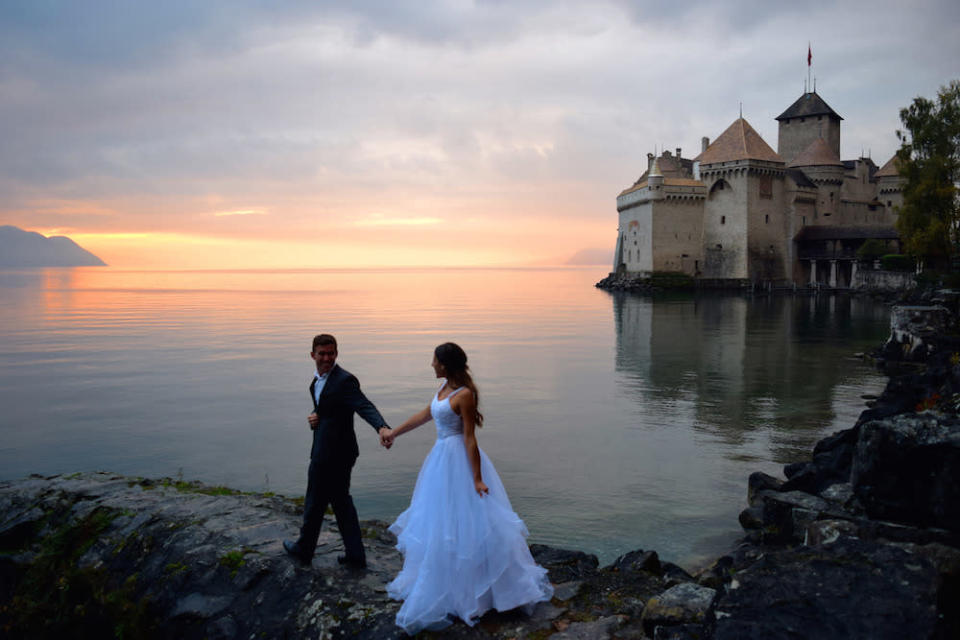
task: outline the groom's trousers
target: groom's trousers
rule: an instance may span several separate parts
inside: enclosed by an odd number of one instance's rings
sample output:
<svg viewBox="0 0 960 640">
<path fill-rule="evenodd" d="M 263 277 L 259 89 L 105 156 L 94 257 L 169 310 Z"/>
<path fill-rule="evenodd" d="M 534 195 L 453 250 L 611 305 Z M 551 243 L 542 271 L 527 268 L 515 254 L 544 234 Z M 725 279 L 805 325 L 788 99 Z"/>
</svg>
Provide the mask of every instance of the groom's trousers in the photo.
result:
<svg viewBox="0 0 960 640">
<path fill-rule="evenodd" d="M 353 460 L 348 464 L 322 463 L 318 460 L 311 460 L 308 473 L 308 480 L 304 508 L 304 516 L 298 546 L 307 558 L 311 558 L 316 548 L 324 514 L 328 505 L 332 507 L 348 559 L 359 562 L 365 562 L 365 554 L 357 512 L 349 492 Z"/>
</svg>

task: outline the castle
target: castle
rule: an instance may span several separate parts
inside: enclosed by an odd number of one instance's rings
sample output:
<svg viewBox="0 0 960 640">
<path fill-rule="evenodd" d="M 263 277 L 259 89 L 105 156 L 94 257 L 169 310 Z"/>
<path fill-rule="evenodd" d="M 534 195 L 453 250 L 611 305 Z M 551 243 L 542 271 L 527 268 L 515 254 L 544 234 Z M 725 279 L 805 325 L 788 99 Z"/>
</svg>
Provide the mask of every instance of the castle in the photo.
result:
<svg viewBox="0 0 960 640">
<path fill-rule="evenodd" d="M 776 119 L 779 123 L 777 152 L 772 149 L 743 117 L 738 118 L 713 142 L 703 137 L 701 153 L 693 159 L 682 158 L 681 149 L 648 155 L 647 170 L 617 197 L 618 235 L 613 266 L 615 274 L 644 277 L 655 271 L 683 272 L 703 283 L 725 286 L 752 283 L 786 285 L 848 287 L 854 283 L 858 270 L 857 249 L 871 237 L 884 243 L 889 253 L 899 253 L 900 242 L 894 226 L 897 207 L 902 204 L 901 182 L 893 157 L 879 169 L 870 158 L 840 161 L 841 118 L 816 92 L 806 92 Z"/>
</svg>

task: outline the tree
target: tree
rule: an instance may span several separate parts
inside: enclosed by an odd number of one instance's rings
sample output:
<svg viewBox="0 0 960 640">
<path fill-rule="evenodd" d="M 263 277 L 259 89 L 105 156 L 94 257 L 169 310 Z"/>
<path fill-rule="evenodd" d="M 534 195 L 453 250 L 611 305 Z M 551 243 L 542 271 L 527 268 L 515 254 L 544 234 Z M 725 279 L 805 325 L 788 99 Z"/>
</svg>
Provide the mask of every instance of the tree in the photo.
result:
<svg viewBox="0 0 960 640">
<path fill-rule="evenodd" d="M 934 267 L 947 267 L 959 240 L 960 204 L 958 197 L 960 185 L 960 81 L 955 80 L 940 88 L 936 102 L 923 97 L 917 97 L 909 107 L 900 110 L 900 118 L 905 130 L 896 131 L 901 146 L 897 153 L 898 170 L 903 180 L 903 205 L 898 209 L 897 229 L 908 253 Z"/>
</svg>

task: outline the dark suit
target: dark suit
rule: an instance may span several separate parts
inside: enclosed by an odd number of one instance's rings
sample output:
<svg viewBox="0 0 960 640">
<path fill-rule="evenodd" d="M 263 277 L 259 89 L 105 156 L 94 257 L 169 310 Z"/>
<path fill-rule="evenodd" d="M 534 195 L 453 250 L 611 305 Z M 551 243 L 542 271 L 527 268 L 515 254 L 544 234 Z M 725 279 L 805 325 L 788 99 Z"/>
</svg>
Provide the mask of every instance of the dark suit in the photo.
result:
<svg viewBox="0 0 960 640">
<path fill-rule="evenodd" d="M 314 429 L 301 535 L 296 544 L 306 559 L 313 557 L 327 504 L 331 505 L 344 543 L 346 556 L 354 561 L 364 561 L 365 557 L 357 513 L 349 492 L 351 471 L 359 452 L 354 427 L 353 414 L 357 413 L 377 431 L 387 425 L 380 413 L 361 391 L 357 378 L 337 365 L 333 365 L 318 400 L 313 400 L 319 424 Z M 310 386 L 311 399 L 315 398 L 316 377 Z"/>
</svg>

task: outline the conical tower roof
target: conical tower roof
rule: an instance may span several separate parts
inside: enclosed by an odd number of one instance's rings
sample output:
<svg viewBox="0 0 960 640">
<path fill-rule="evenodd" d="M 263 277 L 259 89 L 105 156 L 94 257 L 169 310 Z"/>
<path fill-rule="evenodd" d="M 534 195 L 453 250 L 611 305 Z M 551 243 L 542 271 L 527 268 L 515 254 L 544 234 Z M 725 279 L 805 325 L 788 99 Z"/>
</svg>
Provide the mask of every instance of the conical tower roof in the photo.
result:
<svg viewBox="0 0 960 640">
<path fill-rule="evenodd" d="M 702 165 L 748 159 L 776 162 L 783 162 L 782 158 L 770 147 L 745 119 L 740 118 L 735 121 L 704 151 L 696 158 Z"/>
<path fill-rule="evenodd" d="M 804 94 L 798 99 L 786 110 L 775 119 L 779 121 L 800 117 L 806 117 L 820 115 L 831 115 L 842 121 L 843 118 L 838 114 L 815 92 L 809 92 Z"/>
<path fill-rule="evenodd" d="M 789 167 L 796 167 L 833 166 L 840 167 L 844 167 L 843 163 L 829 145 L 821 138 L 817 138 L 802 152 L 790 162 Z"/>
<path fill-rule="evenodd" d="M 659 157 L 654 157 L 650 171 L 648 177 L 663 177 L 659 164 Z"/>
<path fill-rule="evenodd" d="M 874 174 L 874 178 L 893 177 L 899 177 L 897 155 L 895 154 Z"/>
</svg>

